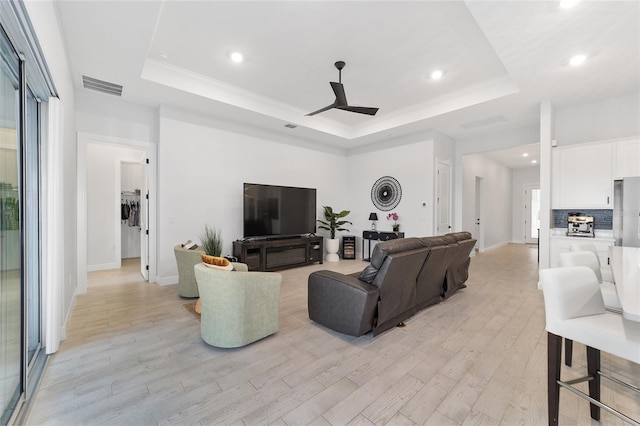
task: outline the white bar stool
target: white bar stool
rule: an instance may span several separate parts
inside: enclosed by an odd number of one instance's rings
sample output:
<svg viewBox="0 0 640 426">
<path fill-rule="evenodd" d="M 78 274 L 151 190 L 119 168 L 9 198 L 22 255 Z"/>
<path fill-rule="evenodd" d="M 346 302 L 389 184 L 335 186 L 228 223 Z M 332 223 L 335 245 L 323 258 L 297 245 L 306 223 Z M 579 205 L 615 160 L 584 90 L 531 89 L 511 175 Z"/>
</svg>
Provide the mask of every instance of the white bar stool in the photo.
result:
<svg viewBox="0 0 640 426">
<path fill-rule="evenodd" d="M 600 401 L 600 378 L 605 377 L 640 393 L 640 389 L 619 380 L 600 371 L 600 351 L 604 351 L 632 362 L 640 364 L 640 322 L 626 320 L 620 315 L 606 311 L 598 282 L 594 273 L 590 268 L 582 266 L 545 269 L 540 272 L 540 279 L 544 294 L 546 321 L 546 329 L 548 336 L 548 417 L 549 425 L 557 425 L 559 414 L 559 395 L 560 387 L 568 389 L 577 395 L 586 399 L 590 402 L 591 419 L 599 420 L 601 408 L 633 425 L 640 425 L 638 421 L 630 418 Z M 562 338 L 578 341 L 587 346 L 587 376 L 566 382 L 562 381 L 560 376 L 561 364 Z M 589 381 L 589 392 L 588 396 L 572 386 L 583 381 Z"/>
<path fill-rule="evenodd" d="M 614 284 L 610 282 L 603 282 L 600 268 L 600 264 L 596 254 L 589 250 L 577 251 L 564 252 L 559 254 L 560 267 L 583 266 L 589 267 L 594 272 L 600 287 L 606 309 L 621 315 L 622 309 Z M 565 339 L 565 365 L 572 366 L 572 343 L 570 339 Z"/>
</svg>

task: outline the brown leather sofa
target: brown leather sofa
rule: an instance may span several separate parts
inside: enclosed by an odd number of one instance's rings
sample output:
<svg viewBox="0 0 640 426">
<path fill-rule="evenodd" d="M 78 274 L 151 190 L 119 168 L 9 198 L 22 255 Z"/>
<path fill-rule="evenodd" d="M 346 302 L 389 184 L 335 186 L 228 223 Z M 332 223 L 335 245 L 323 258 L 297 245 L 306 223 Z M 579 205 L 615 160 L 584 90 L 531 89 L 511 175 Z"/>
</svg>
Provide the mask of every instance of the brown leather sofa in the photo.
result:
<svg viewBox="0 0 640 426">
<path fill-rule="evenodd" d="M 440 302 L 465 286 L 470 260 L 469 255 L 476 241 L 469 232 L 459 232 L 440 236 L 398 239 L 382 242 L 375 246 L 370 263 L 362 272 L 350 275 L 324 270 L 311 273 L 308 280 L 308 310 L 310 319 L 329 328 L 348 335 L 359 336 L 373 330 L 374 336 L 397 325 L 426 307 Z"/>
</svg>

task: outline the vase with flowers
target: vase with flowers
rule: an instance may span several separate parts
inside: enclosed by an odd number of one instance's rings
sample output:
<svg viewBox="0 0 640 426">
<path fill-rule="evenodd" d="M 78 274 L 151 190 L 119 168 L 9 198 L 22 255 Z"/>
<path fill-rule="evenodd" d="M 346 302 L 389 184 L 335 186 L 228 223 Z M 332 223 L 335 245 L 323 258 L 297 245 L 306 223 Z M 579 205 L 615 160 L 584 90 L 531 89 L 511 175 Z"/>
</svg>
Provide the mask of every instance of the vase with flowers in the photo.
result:
<svg viewBox="0 0 640 426">
<path fill-rule="evenodd" d="M 394 212 L 387 214 L 387 220 L 393 220 L 392 228 L 393 232 L 399 232 L 400 224 L 398 223 L 399 217 L 400 216 L 396 213 Z"/>
</svg>

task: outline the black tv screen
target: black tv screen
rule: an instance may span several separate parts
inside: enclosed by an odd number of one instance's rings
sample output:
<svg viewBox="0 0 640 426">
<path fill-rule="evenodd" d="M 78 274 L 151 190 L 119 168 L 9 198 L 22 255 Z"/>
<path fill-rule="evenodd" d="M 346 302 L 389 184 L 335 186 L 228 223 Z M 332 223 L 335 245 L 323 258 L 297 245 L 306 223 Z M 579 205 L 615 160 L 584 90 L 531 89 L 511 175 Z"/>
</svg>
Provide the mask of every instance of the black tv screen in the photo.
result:
<svg viewBox="0 0 640 426">
<path fill-rule="evenodd" d="M 315 233 L 316 229 L 316 189 L 244 183 L 244 201 L 243 205 L 244 217 L 243 237 L 264 237 L 297 235 Z"/>
</svg>

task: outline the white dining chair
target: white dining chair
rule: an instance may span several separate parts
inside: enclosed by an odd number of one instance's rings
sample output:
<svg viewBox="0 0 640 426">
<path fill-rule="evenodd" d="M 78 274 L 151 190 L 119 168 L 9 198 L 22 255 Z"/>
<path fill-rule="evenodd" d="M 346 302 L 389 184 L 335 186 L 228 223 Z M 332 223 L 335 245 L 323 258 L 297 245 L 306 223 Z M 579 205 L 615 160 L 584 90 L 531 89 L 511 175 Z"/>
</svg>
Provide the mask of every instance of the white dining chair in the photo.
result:
<svg viewBox="0 0 640 426">
<path fill-rule="evenodd" d="M 605 310 L 604 302 L 601 291 L 593 270 L 585 266 L 550 268 L 539 272 L 544 295 L 546 327 L 548 338 L 548 372 L 547 376 L 548 398 L 548 424 L 554 426 L 558 424 L 560 398 L 560 387 L 565 388 L 590 402 L 590 414 L 592 419 L 600 421 L 600 410 L 603 409 L 629 423 L 637 425 L 638 421 L 631 418 L 602 402 L 600 396 L 600 385 L 601 377 L 609 379 L 640 394 L 638 387 L 630 385 L 600 370 L 600 353 L 603 351 L 640 365 L 640 322 L 626 320 L 620 315 Z M 561 381 L 561 344 L 563 338 L 582 343 L 587 347 L 587 376 L 569 381 Z M 589 395 L 572 386 L 588 380 Z"/>
<path fill-rule="evenodd" d="M 569 246 L 571 251 L 589 251 L 593 253 L 598 261 L 599 268 L 601 276 L 603 282 L 614 282 L 613 272 L 610 265 L 603 265 L 598 255 L 598 251 L 596 245 L 590 242 L 582 242 L 578 243 L 573 243 Z"/>
<path fill-rule="evenodd" d="M 560 267 L 579 266 L 586 266 L 593 270 L 600 286 L 606 308 L 615 312 L 620 313 L 623 311 L 613 282 L 603 281 L 601 273 L 600 264 L 596 254 L 587 250 L 577 251 L 564 252 L 559 254 Z"/>
<path fill-rule="evenodd" d="M 605 307 L 610 311 L 619 314 L 623 311 L 620 304 L 614 284 L 609 282 L 603 282 L 600 274 L 599 263 L 596 255 L 589 251 L 572 251 L 559 254 L 560 267 L 564 267 L 585 266 L 592 270 L 597 281 L 603 298 Z M 564 345 L 565 349 L 565 365 L 572 366 L 572 351 L 573 345 L 571 339 L 565 339 Z"/>
</svg>

